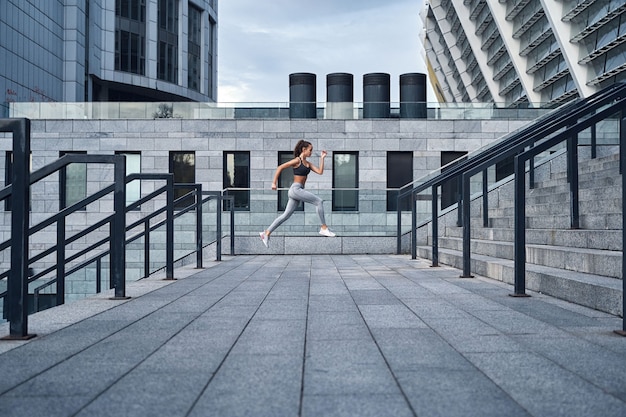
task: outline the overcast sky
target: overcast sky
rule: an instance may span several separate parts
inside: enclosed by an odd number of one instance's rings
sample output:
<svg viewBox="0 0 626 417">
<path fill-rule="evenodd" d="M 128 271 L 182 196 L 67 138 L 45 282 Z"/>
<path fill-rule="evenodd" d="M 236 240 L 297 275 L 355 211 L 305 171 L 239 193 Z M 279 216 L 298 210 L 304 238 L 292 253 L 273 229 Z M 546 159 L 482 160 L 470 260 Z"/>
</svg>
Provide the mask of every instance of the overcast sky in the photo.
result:
<svg viewBox="0 0 626 417">
<path fill-rule="evenodd" d="M 289 101 L 289 73 L 308 72 L 316 74 L 317 102 L 326 102 L 326 75 L 330 73 L 345 72 L 354 74 L 354 101 L 362 101 L 362 74 L 385 71 L 391 75 L 391 102 L 399 101 L 399 74 L 413 72 L 426 72 L 422 57 L 420 40 L 421 24 L 419 15 L 424 0 L 221 0 L 218 9 L 218 102 L 235 102 L 268 103 Z"/>
</svg>

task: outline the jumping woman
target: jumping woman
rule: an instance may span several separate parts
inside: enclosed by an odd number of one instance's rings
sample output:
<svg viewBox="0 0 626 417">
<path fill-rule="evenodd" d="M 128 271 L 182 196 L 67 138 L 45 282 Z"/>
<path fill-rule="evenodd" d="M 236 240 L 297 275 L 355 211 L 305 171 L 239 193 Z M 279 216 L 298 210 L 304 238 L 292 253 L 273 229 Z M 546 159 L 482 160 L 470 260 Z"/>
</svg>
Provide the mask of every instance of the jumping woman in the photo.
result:
<svg viewBox="0 0 626 417">
<path fill-rule="evenodd" d="M 259 233 L 262 241 L 269 248 L 269 239 L 271 234 L 274 230 L 291 216 L 301 201 L 315 205 L 321 224 L 319 234 L 329 237 L 333 237 L 336 235 L 327 226 L 325 222 L 323 204 L 323 200 L 319 197 L 305 190 L 305 185 L 308 175 L 311 171 L 319 175 L 323 174 L 324 168 L 324 158 L 328 155 L 325 150 L 321 152 L 319 166 L 319 168 L 306 159 L 312 155 L 313 147 L 309 141 L 299 140 L 294 149 L 294 154 L 295 158 L 278 166 L 275 172 L 271 188 L 276 191 L 279 177 L 283 170 L 289 168 L 293 168 L 294 178 L 294 182 L 290 187 L 288 193 L 289 199 L 283 214 L 276 218 L 269 228 Z"/>
</svg>

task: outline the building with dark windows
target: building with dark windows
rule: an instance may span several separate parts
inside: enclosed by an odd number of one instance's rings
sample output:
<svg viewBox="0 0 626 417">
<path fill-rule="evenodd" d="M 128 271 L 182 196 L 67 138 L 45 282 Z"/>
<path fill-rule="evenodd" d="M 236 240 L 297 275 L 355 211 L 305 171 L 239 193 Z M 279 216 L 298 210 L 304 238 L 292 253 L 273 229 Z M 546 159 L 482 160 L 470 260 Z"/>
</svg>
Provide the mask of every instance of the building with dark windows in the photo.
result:
<svg viewBox="0 0 626 417">
<path fill-rule="evenodd" d="M 531 105 L 554 106 L 578 97 L 587 97 L 606 86 L 626 79 L 626 0 L 513 0 L 509 1 L 487 0 L 431 0 L 426 3 L 427 10 L 425 22 L 426 41 L 425 45 L 430 66 L 430 77 L 439 100 L 446 102 L 494 102 L 504 106 Z"/>
<path fill-rule="evenodd" d="M 3 0 L 0 4 L 0 118 L 8 115 L 8 102 L 82 102 L 113 101 L 117 102 L 176 101 L 214 102 L 217 94 L 217 0 L 120 0 L 99 2 L 91 0 L 66 1 Z"/>
</svg>

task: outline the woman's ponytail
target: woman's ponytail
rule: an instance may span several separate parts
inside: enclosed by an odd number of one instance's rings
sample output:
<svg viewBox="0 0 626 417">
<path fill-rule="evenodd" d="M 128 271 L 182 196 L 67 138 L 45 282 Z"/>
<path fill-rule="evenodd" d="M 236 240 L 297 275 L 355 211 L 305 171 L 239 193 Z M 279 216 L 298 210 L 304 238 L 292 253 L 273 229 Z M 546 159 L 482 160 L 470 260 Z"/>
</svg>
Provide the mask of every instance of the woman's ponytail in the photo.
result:
<svg viewBox="0 0 626 417">
<path fill-rule="evenodd" d="M 311 145 L 311 143 L 307 141 L 300 139 L 295 146 L 294 151 L 294 156 L 297 157 L 301 154 L 303 149 Z"/>
</svg>

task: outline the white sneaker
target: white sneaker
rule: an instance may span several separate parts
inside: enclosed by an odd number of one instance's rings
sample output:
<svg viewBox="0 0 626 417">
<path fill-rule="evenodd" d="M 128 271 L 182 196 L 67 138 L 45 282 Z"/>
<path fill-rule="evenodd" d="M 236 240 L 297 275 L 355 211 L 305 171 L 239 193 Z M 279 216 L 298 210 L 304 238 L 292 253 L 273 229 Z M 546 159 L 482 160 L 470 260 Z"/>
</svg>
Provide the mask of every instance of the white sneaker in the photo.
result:
<svg viewBox="0 0 626 417">
<path fill-rule="evenodd" d="M 320 234 L 327 237 L 334 237 L 337 235 L 328 228 L 325 229 L 320 229 L 319 234 Z"/>
<path fill-rule="evenodd" d="M 261 239 L 263 243 L 266 247 L 269 247 L 269 236 L 266 235 L 265 232 L 260 232 L 259 234 Z"/>
</svg>

